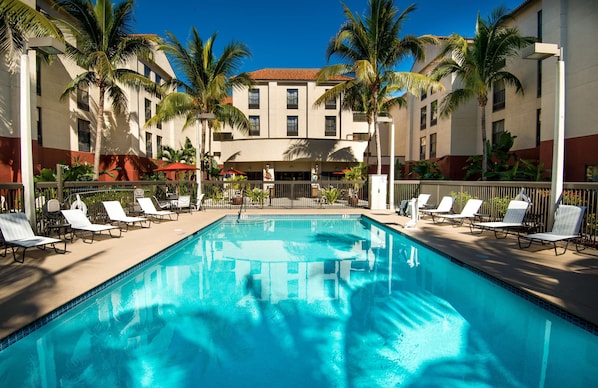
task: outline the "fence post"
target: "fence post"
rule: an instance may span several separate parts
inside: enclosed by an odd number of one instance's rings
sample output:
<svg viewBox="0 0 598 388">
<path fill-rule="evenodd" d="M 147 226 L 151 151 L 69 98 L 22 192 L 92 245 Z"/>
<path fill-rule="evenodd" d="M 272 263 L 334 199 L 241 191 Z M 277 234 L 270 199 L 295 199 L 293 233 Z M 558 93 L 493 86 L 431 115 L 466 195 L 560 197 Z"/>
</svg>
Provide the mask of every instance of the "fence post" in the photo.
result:
<svg viewBox="0 0 598 388">
<path fill-rule="evenodd" d="M 63 165 L 59 164 L 56 164 L 57 178 L 57 199 L 62 205 L 63 199 L 63 178 L 62 180 Z"/>
</svg>

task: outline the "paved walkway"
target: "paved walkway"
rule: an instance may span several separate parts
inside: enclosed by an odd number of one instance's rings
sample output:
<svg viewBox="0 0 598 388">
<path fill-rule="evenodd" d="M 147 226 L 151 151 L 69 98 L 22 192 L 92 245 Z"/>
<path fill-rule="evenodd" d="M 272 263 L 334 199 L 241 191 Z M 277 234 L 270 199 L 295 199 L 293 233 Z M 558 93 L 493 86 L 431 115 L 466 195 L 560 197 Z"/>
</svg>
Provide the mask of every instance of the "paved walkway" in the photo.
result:
<svg viewBox="0 0 598 388">
<path fill-rule="evenodd" d="M 68 252 L 64 255 L 34 250 L 28 252 L 24 264 L 15 263 L 10 253 L 4 258 L 0 257 L 0 338 L 4 337 L 127 269 L 227 214 L 237 214 L 235 210 L 209 210 L 181 215 L 178 221 L 164 221 L 145 229 L 134 228 L 124 233 L 122 238 L 111 239 L 108 235 L 97 237 L 93 244 L 84 243 L 80 238 L 67 245 Z M 415 229 L 404 229 L 403 226 L 409 219 L 388 211 L 371 211 L 367 209 L 341 209 L 285 210 L 249 209 L 248 213 L 284 214 L 363 213 L 395 229 L 399 230 L 468 264 L 478 268 L 515 286 L 533 293 L 557 305 L 578 316 L 598 325 L 598 252 L 592 248 L 580 253 L 570 250 L 564 255 L 555 257 L 552 249 L 536 247 L 525 251 L 518 249 L 516 237 L 497 241 L 490 232 L 479 235 L 471 235 L 467 227 L 453 227 L 448 224 L 432 224 L 426 220 L 421 220 Z"/>
</svg>

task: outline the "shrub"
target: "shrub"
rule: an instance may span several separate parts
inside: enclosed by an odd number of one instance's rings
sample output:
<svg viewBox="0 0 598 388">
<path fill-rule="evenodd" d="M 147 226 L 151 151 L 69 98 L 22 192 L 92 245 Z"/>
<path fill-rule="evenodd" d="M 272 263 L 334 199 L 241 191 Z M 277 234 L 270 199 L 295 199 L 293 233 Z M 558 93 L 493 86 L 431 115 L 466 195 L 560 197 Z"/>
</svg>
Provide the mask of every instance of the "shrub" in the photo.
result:
<svg viewBox="0 0 598 388">
<path fill-rule="evenodd" d="M 339 199 L 342 194 L 341 190 L 335 187 L 331 186 L 327 187 L 329 188 L 324 188 L 322 191 L 322 197 L 331 205 L 332 205 Z"/>
</svg>

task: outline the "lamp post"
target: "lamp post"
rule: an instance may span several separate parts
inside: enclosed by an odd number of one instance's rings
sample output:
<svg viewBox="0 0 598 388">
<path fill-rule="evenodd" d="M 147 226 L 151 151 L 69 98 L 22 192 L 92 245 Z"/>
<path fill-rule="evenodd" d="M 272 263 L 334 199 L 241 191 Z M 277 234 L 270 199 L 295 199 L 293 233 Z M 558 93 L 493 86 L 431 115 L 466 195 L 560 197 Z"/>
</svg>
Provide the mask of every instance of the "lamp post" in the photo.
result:
<svg viewBox="0 0 598 388">
<path fill-rule="evenodd" d="M 37 37 L 29 39 L 21 56 L 20 65 L 20 138 L 21 160 L 21 178 L 24 189 L 24 206 L 27 217 L 32 227 L 35 228 L 36 223 L 35 208 L 35 198 L 33 174 L 32 138 L 31 133 L 31 86 L 30 71 L 29 52 L 38 50 L 47 54 L 52 55 L 63 53 L 66 45 L 52 37 Z"/>
<path fill-rule="evenodd" d="M 196 171 L 197 193 L 197 200 L 199 200 L 202 192 L 201 185 L 201 177 L 202 173 L 201 164 L 202 158 L 201 151 L 202 139 L 200 127 L 200 121 L 213 119 L 217 118 L 215 114 L 210 112 L 200 113 L 196 115 L 196 141 L 197 145 L 196 152 L 196 165 L 197 169 Z"/>
<path fill-rule="evenodd" d="M 390 133 L 389 156 L 390 160 L 389 165 L 389 188 L 388 192 L 389 198 L 389 203 L 388 207 L 391 212 L 394 211 L 394 182 L 395 168 L 394 164 L 395 154 L 395 126 L 394 119 L 390 114 L 387 116 L 383 116 L 378 118 L 378 123 L 390 123 Z"/>
<path fill-rule="evenodd" d="M 551 185 L 550 202 L 550 211 L 548 215 L 549 225 L 552 225 L 557 207 L 563 191 L 564 160 L 565 110 L 565 65 L 563 55 L 563 48 L 551 43 L 535 43 L 524 49 L 522 54 L 525 59 L 539 60 L 543 60 L 550 57 L 557 57 L 555 101 L 555 117 L 553 141 L 553 155 Z"/>
</svg>

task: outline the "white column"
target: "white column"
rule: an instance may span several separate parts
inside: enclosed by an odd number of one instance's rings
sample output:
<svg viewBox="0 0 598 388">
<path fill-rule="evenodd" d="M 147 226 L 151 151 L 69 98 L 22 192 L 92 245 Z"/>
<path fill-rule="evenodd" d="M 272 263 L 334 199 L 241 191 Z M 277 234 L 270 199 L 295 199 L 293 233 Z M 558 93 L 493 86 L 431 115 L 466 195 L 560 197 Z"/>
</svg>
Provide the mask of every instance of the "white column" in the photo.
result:
<svg viewBox="0 0 598 388">
<path fill-rule="evenodd" d="M 389 210 L 394 212 L 394 186 L 395 178 L 394 180 L 395 172 L 395 129 L 394 118 L 390 118 L 392 119 L 391 123 L 390 144 L 390 157 L 389 176 L 390 174 L 389 181 Z"/>
<path fill-rule="evenodd" d="M 27 49 L 21 56 L 20 71 L 20 134 L 21 156 L 21 177 L 24 188 L 24 204 L 25 212 L 29 221 L 34 229 L 36 224 L 35 209 L 35 199 L 33 175 L 32 141 L 31 130 L 31 98 L 30 65 L 28 51 Z"/>
<path fill-rule="evenodd" d="M 196 117 L 196 144 L 197 142 L 196 149 L 196 165 L 197 169 L 196 171 L 197 193 L 197 198 L 199 199 L 202 191 L 201 186 L 201 173 L 202 175 L 201 166 L 201 146 L 202 140 L 201 135 L 200 122 L 199 117 Z"/>
<path fill-rule="evenodd" d="M 551 207 L 549 217 L 549 223 L 551 226 L 554 220 L 554 216 L 558 203 L 563 191 L 564 176 L 564 154 L 565 132 L 565 66 L 563 58 L 562 47 L 557 62 L 556 87 L 556 96 L 555 121 L 553 145 L 553 158 L 552 169 L 551 192 Z"/>
</svg>

